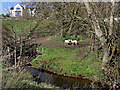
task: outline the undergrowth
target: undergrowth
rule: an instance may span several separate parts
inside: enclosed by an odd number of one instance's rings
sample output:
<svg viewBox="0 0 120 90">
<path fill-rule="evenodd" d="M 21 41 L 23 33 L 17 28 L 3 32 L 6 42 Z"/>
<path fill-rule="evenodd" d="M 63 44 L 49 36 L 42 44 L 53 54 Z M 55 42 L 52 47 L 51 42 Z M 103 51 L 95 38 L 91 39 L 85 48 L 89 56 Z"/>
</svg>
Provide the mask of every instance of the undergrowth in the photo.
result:
<svg viewBox="0 0 120 90">
<path fill-rule="evenodd" d="M 35 78 L 33 78 L 33 76 L 29 73 L 28 73 L 24 70 L 18 71 L 20 72 L 9 71 L 5 69 L 3 69 L 2 82 L 2 88 L 5 89 L 11 88 L 20 89 L 29 89 L 33 90 L 34 89 L 49 88 L 60 88 L 53 85 L 44 83 L 37 84 L 39 83 L 35 82 Z"/>
</svg>

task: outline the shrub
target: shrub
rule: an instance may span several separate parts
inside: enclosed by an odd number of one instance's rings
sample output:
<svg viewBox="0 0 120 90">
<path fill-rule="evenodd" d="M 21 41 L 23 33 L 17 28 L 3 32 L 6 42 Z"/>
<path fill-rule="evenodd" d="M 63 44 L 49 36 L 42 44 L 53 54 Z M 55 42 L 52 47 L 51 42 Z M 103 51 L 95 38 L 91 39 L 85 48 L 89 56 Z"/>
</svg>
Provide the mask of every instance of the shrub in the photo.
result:
<svg viewBox="0 0 120 90">
<path fill-rule="evenodd" d="M 3 15 L 2 13 L 2 17 L 5 17 L 4 13 Z"/>
<path fill-rule="evenodd" d="M 8 14 L 6 14 L 6 17 L 10 17 L 10 15 Z"/>
<path fill-rule="evenodd" d="M 3 74 L 2 87 L 3 89 L 12 88 L 17 88 L 22 89 L 29 88 L 35 90 L 35 89 L 46 88 L 60 88 L 53 85 L 44 83 L 37 84 L 37 82 L 35 82 L 33 77 L 30 73 L 26 73 L 25 70 L 20 71 L 17 73 L 16 71 L 16 73 L 12 71 L 9 71 L 3 70 Z"/>
</svg>

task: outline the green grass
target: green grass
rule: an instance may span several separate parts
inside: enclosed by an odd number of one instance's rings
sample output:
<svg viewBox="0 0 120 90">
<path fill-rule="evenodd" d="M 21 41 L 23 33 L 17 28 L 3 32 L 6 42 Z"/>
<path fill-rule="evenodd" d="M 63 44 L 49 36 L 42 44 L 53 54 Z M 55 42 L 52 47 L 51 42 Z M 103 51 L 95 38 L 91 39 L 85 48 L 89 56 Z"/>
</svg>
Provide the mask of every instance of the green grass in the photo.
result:
<svg viewBox="0 0 120 90">
<path fill-rule="evenodd" d="M 80 44 L 84 44 L 84 41 L 79 41 L 78 43 Z"/>
<path fill-rule="evenodd" d="M 57 34 L 52 37 L 51 38 L 52 41 L 64 41 L 69 39 L 76 40 L 85 40 L 85 38 L 90 38 L 91 34 L 90 33 L 86 33 L 86 37 L 85 35 L 78 35 L 74 38 L 69 35 L 67 35 L 64 37 L 59 37 L 59 35 Z M 81 42 L 77 42 L 81 44 L 81 43 L 85 43 L 83 41 L 79 41 Z"/>
<path fill-rule="evenodd" d="M 39 46 L 38 51 L 43 52 L 43 54 L 38 56 L 37 58 L 32 61 L 34 62 L 32 62 L 35 68 L 41 67 L 42 69 L 45 65 L 47 68 L 48 64 L 50 66 L 50 70 L 54 71 L 57 70 L 58 72 L 63 69 L 64 69 L 64 71 L 58 74 L 63 74 L 68 73 L 69 75 L 73 75 L 75 73 L 78 75 L 80 75 L 88 77 L 90 79 L 94 78 L 93 77 L 93 76 L 99 78 L 102 74 L 101 65 L 102 61 L 101 60 L 96 58 L 97 54 L 97 52 L 88 52 L 87 50 L 78 49 L 74 48 L 70 48 L 56 47 L 51 48 L 47 47 L 40 47 Z M 77 52 L 81 52 L 81 50 L 83 51 L 83 56 L 81 57 L 77 57 Z M 35 64 L 38 62 L 46 62 L 49 63 L 44 65 L 42 64 Z"/>
<path fill-rule="evenodd" d="M 60 59 L 70 59 L 75 58 L 76 54 L 75 52 L 74 54 L 75 50 L 70 51 L 72 50 L 65 48 L 54 47 L 52 48 L 44 47 L 40 47 L 39 46 L 38 51 L 42 52 L 43 49 L 43 55 L 38 56 L 37 58 L 33 60 L 33 61 L 37 59 L 38 61 L 39 59 L 44 61 L 44 60 L 48 61 L 52 60 L 52 61 Z M 72 54 L 72 52 L 73 52 L 73 53 Z M 68 57 L 70 58 L 67 58 Z"/>
<path fill-rule="evenodd" d="M 67 35 L 64 37 L 60 37 L 56 35 L 52 37 L 51 40 L 54 41 L 64 41 L 69 39 L 76 40 L 81 40 L 85 39 L 85 36 L 81 35 L 77 35 L 77 37 L 75 38 L 73 38 L 68 35 Z"/>
</svg>

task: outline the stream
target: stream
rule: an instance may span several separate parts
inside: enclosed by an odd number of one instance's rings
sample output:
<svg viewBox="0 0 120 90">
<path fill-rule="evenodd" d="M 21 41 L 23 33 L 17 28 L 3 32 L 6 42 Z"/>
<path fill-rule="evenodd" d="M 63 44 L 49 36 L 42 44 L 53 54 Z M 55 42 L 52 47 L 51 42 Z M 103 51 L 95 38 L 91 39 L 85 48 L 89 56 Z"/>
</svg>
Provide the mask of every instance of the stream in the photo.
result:
<svg viewBox="0 0 120 90">
<path fill-rule="evenodd" d="M 26 70 L 30 73 L 36 78 L 36 82 L 39 83 L 44 82 L 45 83 L 54 85 L 59 87 L 62 88 L 66 89 L 71 88 L 90 88 L 90 85 L 91 81 L 86 79 L 72 77 L 62 76 L 64 75 L 59 75 L 43 70 L 37 70 L 31 67 L 25 67 Z"/>
</svg>

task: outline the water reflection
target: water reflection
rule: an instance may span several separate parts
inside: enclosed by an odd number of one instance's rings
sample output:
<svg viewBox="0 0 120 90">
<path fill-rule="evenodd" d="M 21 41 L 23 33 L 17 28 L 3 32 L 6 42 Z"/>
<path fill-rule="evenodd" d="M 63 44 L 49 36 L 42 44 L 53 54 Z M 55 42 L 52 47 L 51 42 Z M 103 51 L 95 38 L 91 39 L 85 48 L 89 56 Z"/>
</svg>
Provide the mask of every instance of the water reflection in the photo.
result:
<svg viewBox="0 0 120 90">
<path fill-rule="evenodd" d="M 26 70 L 34 76 L 36 77 L 36 80 L 38 83 L 45 82 L 49 84 L 54 84 L 52 85 L 58 86 L 62 88 L 66 88 L 64 89 L 69 88 L 85 88 L 88 87 L 86 88 L 90 87 L 90 83 L 91 81 L 83 79 L 77 78 L 68 77 L 52 74 L 54 73 L 50 73 L 45 71 L 39 71 L 31 67 L 25 67 Z"/>
</svg>

